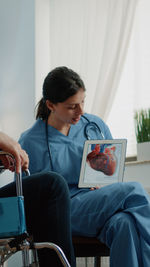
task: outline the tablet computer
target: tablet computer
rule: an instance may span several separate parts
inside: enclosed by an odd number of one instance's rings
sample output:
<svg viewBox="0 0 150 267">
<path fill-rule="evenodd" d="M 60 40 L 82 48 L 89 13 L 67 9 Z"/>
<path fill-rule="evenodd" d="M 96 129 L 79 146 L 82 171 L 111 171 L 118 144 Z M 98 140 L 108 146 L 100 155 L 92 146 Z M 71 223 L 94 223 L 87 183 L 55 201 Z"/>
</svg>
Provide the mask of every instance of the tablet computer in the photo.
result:
<svg viewBox="0 0 150 267">
<path fill-rule="evenodd" d="M 113 139 L 111 140 L 89 140 L 85 141 L 83 152 L 80 175 L 79 179 L 78 188 L 102 186 L 123 181 L 124 170 L 125 164 L 126 151 L 127 141 L 126 139 Z"/>
</svg>

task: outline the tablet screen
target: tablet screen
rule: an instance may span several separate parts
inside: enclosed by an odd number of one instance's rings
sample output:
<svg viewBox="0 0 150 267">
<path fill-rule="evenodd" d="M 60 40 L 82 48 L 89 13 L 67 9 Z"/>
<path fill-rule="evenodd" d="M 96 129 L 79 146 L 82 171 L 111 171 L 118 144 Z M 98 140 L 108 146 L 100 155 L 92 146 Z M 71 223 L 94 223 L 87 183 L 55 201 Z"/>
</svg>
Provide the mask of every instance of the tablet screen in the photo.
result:
<svg viewBox="0 0 150 267">
<path fill-rule="evenodd" d="M 124 168 L 125 161 L 126 151 L 127 140 L 125 139 L 115 139 L 111 140 L 87 140 L 85 143 L 83 153 L 80 176 L 79 181 L 78 187 L 89 187 L 102 186 L 113 183 L 118 182 L 122 182 L 123 180 Z"/>
</svg>

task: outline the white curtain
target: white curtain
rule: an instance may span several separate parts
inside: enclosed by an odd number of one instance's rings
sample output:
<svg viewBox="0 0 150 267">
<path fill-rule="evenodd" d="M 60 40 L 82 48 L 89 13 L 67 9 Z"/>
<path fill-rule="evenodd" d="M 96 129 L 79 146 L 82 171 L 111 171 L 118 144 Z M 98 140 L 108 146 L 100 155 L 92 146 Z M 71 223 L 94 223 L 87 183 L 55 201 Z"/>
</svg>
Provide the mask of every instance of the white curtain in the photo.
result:
<svg viewBox="0 0 150 267">
<path fill-rule="evenodd" d="M 106 119 L 113 101 L 121 73 L 130 38 L 130 34 L 132 27 L 136 5 L 138 0 L 72 0 L 50 0 L 49 3 L 50 10 L 49 14 L 50 18 L 50 41 L 49 39 L 50 47 L 50 63 L 49 70 L 57 66 L 65 65 L 72 68 L 80 74 L 84 81 L 87 89 L 87 94 L 85 110 L 96 114 L 105 119 Z"/>
<path fill-rule="evenodd" d="M 134 22 L 130 43 L 123 70 L 115 98 L 107 120 L 107 122 L 111 130 L 112 134 L 114 138 L 127 138 L 128 142 L 127 147 L 127 156 L 136 156 L 137 153 L 136 148 L 137 143 L 135 133 L 135 127 L 134 114 L 135 110 L 150 108 L 150 32 L 149 28 L 150 22 L 150 0 L 143 0 L 138 2 Z"/>
<path fill-rule="evenodd" d="M 106 10 L 105 8 L 106 19 L 107 21 L 104 30 L 104 34 L 102 37 L 103 49 L 99 71 L 97 83 L 95 90 L 95 95 L 94 100 L 92 105 L 92 109 L 93 113 L 95 113 L 99 115 L 106 120 L 112 105 L 120 78 L 124 63 L 129 43 L 132 26 L 137 2 L 137 0 L 127 0 L 119 1 L 115 0 L 113 1 L 109 1 L 108 0 L 109 4 Z"/>
</svg>

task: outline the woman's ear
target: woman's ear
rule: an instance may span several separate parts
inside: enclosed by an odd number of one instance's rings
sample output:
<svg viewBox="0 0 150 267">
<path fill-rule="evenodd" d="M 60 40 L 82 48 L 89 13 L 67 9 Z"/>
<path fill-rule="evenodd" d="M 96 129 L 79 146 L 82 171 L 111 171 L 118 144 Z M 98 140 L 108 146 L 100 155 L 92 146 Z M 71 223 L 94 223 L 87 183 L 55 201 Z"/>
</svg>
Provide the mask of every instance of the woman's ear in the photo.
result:
<svg viewBox="0 0 150 267">
<path fill-rule="evenodd" d="M 54 111 L 54 108 L 53 103 L 48 100 L 46 100 L 46 105 L 48 109 L 52 112 Z"/>
</svg>

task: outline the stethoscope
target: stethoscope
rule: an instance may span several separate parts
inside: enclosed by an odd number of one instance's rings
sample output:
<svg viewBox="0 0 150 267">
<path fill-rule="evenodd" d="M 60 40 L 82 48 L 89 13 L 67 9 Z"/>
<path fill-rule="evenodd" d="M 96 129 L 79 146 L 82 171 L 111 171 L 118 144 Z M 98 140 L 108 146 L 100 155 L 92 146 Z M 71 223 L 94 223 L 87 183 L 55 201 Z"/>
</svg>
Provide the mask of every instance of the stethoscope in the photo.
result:
<svg viewBox="0 0 150 267">
<path fill-rule="evenodd" d="M 84 134 L 87 140 L 90 140 L 91 139 L 89 133 L 90 130 L 93 129 L 97 131 L 97 129 L 100 135 L 101 135 L 102 139 L 105 139 L 104 135 L 101 130 L 97 123 L 91 121 L 84 115 L 81 116 L 85 119 L 86 119 L 87 123 L 84 129 Z"/>
<path fill-rule="evenodd" d="M 91 138 L 89 133 L 91 129 L 92 131 L 92 128 L 95 132 L 95 130 L 98 131 L 102 138 L 103 139 L 105 139 L 104 135 L 101 130 L 97 123 L 91 121 L 84 115 L 81 116 L 87 121 L 87 123 L 84 128 L 84 134 L 87 140 L 90 140 Z M 45 125 L 45 130 L 46 140 L 48 152 L 51 168 L 52 172 L 54 170 L 52 160 L 51 151 L 50 146 L 48 140 L 48 124 L 47 119 Z"/>
</svg>

